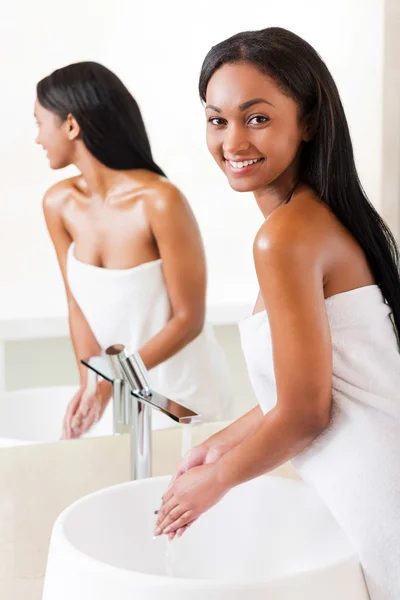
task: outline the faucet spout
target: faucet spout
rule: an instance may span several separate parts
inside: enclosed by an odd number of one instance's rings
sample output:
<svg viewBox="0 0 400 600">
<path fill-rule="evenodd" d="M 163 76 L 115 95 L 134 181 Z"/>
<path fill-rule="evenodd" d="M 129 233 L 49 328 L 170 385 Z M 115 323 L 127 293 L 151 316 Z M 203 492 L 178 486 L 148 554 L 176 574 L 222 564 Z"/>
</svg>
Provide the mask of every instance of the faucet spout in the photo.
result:
<svg viewBox="0 0 400 600">
<path fill-rule="evenodd" d="M 93 357 L 81 362 L 104 378 L 113 383 L 114 403 L 114 411 L 118 411 L 118 415 L 123 415 L 123 424 L 130 424 L 131 440 L 131 465 L 132 479 L 151 477 L 151 423 L 152 409 L 154 408 L 165 414 L 177 423 L 186 424 L 200 420 L 200 415 L 181 404 L 151 389 L 148 380 L 146 368 L 138 352 L 128 355 L 125 348 L 122 344 L 114 344 L 106 349 L 106 354 L 109 359 L 109 364 L 103 357 Z M 114 421 L 118 423 L 118 418 L 114 415 Z"/>
</svg>

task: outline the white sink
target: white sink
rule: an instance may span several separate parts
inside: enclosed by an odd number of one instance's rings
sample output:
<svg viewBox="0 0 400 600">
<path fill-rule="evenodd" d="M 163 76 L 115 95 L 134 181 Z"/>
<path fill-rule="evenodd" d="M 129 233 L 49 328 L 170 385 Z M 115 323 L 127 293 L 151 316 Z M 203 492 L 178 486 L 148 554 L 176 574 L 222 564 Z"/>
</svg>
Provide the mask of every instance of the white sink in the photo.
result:
<svg viewBox="0 0 400 600">
<path fill-rule="evenodd" d="M 264 476 L 234 489 L 217 505 L 202 517 L 179 539 L 169 543 L 165 536 L 154 539 L 152 535 L 155 519 L 154 510 L 158 508 L 170 478 L 163 477 L 131 482 L 109 488 L 82 498 L 66 509 L 58 518 L 53 529 L 46 573 L 43 600 L 109 600 L 114 597 L 120 600 L 220 600 L 224 599 L 281 600 L 369 600 L 357 555 L 344 534 L 314 491 L 301 482 L 272 476 Z"/>
<path fill-rule="evenodd" d="M 0 394 L 0 447 L 6 447 L 56 441 L 60 439 L 65 411 L 68 404 L 77 390 L 77 386 L 55 386 L 52 387 L 25 389 Z M 110 402 L 101 420 L 93 426 L 89 432 L 81 437 L 95 437 L 113 434 L 113 417 L 112 402 Z M 173 421 L 158 411 L 153 410 L 152 419 L 152 429 L 163 429 L 174 425 Z"/>
</svg>

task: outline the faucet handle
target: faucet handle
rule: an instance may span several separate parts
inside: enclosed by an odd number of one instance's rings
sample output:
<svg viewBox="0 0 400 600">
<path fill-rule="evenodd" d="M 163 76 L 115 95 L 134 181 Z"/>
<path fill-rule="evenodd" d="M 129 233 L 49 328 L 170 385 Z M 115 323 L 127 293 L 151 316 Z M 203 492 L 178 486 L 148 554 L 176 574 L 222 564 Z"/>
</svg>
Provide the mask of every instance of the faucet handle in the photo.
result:
<svg viewBox="0 0 400 600">
<path fill-rule="evenodd" d="M 147 370 L 138 352 L 128 355 L 124 345 L 120 344 L 114 344 L 106 349 L 106 354 L 111 360 L 111 364 L 115 366 L 115 370 L 121 368 L 130 386 L 132 395 L 143 403 L 157 409 L 165 414 L 178 423 L 190 423 L 200 420 L 200 415 L 177 402 L 171 400 L 165 396 L 155 391 L 150 389 L 147 377 Z"/>
<path fill-rule="evenodd" d="M 122 370 L 131 387 L 132 391 L 146 397 L 152 395 L 148 381 L 146 368 L 138 352 L 136 352 L 128 356 L 124 345 L 120 344 L 115 344 L 107 348 L 106 353 L 110 358 L 113 365 Z"/>
</svg>

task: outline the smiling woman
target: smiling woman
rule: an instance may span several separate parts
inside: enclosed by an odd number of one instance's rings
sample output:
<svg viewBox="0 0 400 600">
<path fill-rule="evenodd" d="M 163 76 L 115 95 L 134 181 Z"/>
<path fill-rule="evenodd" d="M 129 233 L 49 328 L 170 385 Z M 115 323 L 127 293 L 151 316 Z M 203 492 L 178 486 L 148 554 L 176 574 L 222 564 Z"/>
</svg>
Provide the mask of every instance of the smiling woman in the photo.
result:
<svg viewBox="0 0 400 600">
<path fill-rule="evenodd" d="M 231 187 L 237 191 L 245 191 L 257 189 L 269 180 L 274 181 L 285 170 L 285 166 L 292 163 L 300 146 L 300 141 L 307 141 L 309 133 L 307 127 L 297 129 L 297 115 L 296 104 L 293 99 L 282 94 L 271 79 L 264 76 L 256 66 L 243 63 L 226 65 L 215 73 L 207 89 L 207 97 L 213 100 L 206 105 L 207 123 L 207 145 L 212 155 L 227 175 Z M 244 88 L 249 99 L 241 103 Z M 257 95 L 261 89 L 264 93 L 263 98 Z"/>
<path fill-rule="evenodd" d="M 398 567 L 400 560 L 400 356 L 395 327 L 400 331 L 400 284 L 398 251 L 391 232 L 367 199 L 358 179 L 346 117 L 332 76 L 314 49 L 298 36 L 279 27 L 240 33 L 213 47 L 204 60 L 199 83 L 200 95 L 206 106 L 208 148 L 235 191 L 252 192 L 265 220 L 254 240 L 254 258 L 260 289 L 253 316 L 241 323 L 242 343 L 251 380 L 260 406 L 190 452 L 184 459 L 164 497 L 158 517 L 156 534 L 178 535 L 235 486 L 271 470 L 289 460 L 317 490 L 360 554 L 371 600 L 398 600 L 400 594 Z"/>
</svg>

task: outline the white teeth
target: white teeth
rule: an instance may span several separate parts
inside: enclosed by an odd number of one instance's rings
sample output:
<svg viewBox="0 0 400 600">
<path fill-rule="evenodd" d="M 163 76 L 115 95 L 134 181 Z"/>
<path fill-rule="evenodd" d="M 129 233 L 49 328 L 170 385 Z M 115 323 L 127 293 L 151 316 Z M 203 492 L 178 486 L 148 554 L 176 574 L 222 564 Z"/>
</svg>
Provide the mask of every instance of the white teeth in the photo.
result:
<svg viewBox="0 0 400 600">
<path fill-rule="evenodd" d="M 229 162 L 233 168 L 238 169 L 242 169 L 240 168 L 246 167 L 250 165 L 259 161 L 261 159 L 250 159 L 252 160 L 242 161 L 238 162 L 230 161 Z"/>
</svg>

